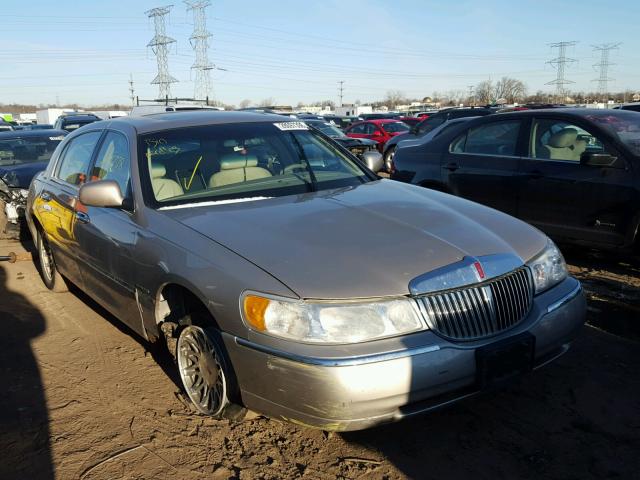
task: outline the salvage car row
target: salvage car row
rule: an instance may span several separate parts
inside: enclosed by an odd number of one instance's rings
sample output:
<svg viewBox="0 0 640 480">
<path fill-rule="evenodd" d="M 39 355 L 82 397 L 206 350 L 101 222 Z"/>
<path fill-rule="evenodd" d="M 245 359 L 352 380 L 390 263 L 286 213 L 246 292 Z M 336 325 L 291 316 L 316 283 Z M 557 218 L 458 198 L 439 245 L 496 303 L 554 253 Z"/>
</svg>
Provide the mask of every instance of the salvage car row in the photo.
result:
<svg viewBox="0 0 640 480">
<path fill-rule="evenodd" d="M 304 121 L 264 113 L 203 111 L 168 113 L 92 123 L 67 135 L 29 187 L 26 216 L 37 250 L 43 281 L 56 292 L 75 284 L 146 340 L 167 342 L 186 392 L 199 412 L 219 417 L 242 406 L 271 416 L 327 430 L 356 430 L 422 413 L 504 383 L 544 365 L 566 352 L 585 319 L 586 304 L 579 281 L 569 276 L 561 252 L 545 234 L 522 221 L 488 207 L 436 190 L 379 178 L 359 157 Z M 404 148 L 399 143 L 396 158 L 400 162 Z"/>
</svg>

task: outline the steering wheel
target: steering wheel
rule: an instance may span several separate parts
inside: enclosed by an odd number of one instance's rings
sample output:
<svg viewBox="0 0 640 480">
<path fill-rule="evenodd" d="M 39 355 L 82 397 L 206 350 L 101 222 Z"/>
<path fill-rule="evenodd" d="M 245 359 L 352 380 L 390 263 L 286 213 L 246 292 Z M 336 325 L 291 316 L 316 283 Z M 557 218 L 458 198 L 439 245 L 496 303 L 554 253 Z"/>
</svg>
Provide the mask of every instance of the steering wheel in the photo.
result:
<svg viewBox="0 0 640 480">
<path fill-rule="evenodd" d="M 307 171 L 307 167 L 305 165 L 298 163 L 294 164 L 292 164 L 284 168 L 283 173 L 284 174 L 292 173 L 293 172 L 299 170 L 303 171 Z"/>
</svg>

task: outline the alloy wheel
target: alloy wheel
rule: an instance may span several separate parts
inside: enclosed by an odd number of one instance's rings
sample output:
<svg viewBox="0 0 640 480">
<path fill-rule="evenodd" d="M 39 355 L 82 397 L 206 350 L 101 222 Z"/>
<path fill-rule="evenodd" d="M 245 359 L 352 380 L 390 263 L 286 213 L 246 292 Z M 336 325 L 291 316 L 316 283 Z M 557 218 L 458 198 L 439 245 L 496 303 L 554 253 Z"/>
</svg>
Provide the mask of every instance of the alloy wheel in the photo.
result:
<svg viewBox="0 0 640 480">
<path fill-rule="evenodd" d="M 216 346 L 205 330 L 197 326 L 190 325 L 183 330 L 178 338 L 177 349 L 177 356 L 179 372 L 182 382 L 189 397 L 199 412 L 214 416 L 220 414 L 228 402 L 227 397 L 227 383 L 221 359 L 221 355 Z"/>
</svg>

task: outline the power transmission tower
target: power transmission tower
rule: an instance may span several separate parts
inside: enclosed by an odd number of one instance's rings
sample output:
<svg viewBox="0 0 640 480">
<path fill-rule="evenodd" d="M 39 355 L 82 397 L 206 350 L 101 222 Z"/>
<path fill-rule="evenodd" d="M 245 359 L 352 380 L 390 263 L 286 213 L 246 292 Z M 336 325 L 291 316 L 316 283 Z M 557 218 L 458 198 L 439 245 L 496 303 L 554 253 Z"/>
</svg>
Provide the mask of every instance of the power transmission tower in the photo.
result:
<svg viewBox="0 0 640 480">
<path fill-rule="evenodd" d="M 209 97 L 211 93 L 211 80 L 210 71 L 216 68 L 214 64 L 210 63 L 208 56 L 209 38 L 213 35 L 206 28 L 206 17 L 205 8 L 211 5 L 210 0 L 183 0 L 187 7 L 187 11 L 193 11 L 194 30 L 190 38 L 190 42 L 195 52 L 195 61 L 191 68 L 195 70 L 195 77 L 194 98 L 199 99 L 204 99 Z"/>
<path fill-rule="evenodd" d="M 599 63 L 592 65 L 598 69 L 600 74 L 598 79 L 591 80 L 598 82 L 598 93 L 603 101 L 606 101 L 608 92 L 607 86 L 609 81 L 613 81 L 614 79 L 608 77 L 608 70 L 610 66 L 615 65 L 609 61 L 609 54 L 611 50 L 617 49 L 622 43 L 608 43 L 610 44 L 593 45 L 594 51 L 600 51 L 601 55 L 601 58 Z"/>
<path fill-rule="evenodd" d="M 345 81 L 339 81 L 338 83 L 339 85 L 339 89 L 340 107 L 344 106 L 343 105 L 343 97 L 344 85 Z"/>
<path fill-rule="evenodd" d="M 474 85 L 470 85 L 468 86 L 469 92 L 469 101 L 471 102 L 471 106 L 475 106 Z"/>
<path fill-rule="evenodd" d="M 566 65 L 576 62 L 576 60 L 571 58 L 566 58 L 566 53 L 567 47 L 573 46 L 578 43 L 574 41 L 568 42 L 561 42 L 550 44 L 551 48 L 558 48 L 558 56 L 547 63 L 553 66 L 557 71 L 557 75 L 555 80 L 546 83 L 546 85 L 556 85 L 556 96 L 562 100 L 566 97 L 566 92 L 565 85 L 576 83 L 565 78 L 565 71 Z"/>
<path fill-rule="evenodd" d="M 159 98 L 164 99 L 171 96 L 171 83 L 175 83 L 179 81 L 169 74 L 168 61 L 168 46 L 177 41 L 166 35 L 165 19 L 173 5 L 169 6 L 154 8 L 145 12 L 148 17 L 154 19 L 155 35 L 151 41 L 146 46 L 151 47 L 157 59 L 158 73 L 151 83 L 159 85 Z"/>
<path fill-rule="evenodd" d="M 128 84 L 129 82 L 129 87 L 130 97 L 132 105 L 136 104 L 135 103 L 135 94 L 134 83 L 132 74 L 130 74 L 130 78 Z"/>
</svg>

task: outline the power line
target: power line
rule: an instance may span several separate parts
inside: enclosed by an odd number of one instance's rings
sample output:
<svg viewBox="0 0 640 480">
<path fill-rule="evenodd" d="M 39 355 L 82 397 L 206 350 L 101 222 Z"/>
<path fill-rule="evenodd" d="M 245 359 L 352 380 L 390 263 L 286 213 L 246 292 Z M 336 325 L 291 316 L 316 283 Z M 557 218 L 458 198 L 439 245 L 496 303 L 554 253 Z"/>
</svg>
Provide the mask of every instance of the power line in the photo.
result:
<svg viewBox="0 0 640 480">
<path fill-rule="evenodd" d="M 551 48 L 558 48 L 558 57 L 546 62 L 553 66 L 557 71 L 557 75 L 555 80 L 546 83 L 546 85 L 556 85 L 556 94 L 559 99 L 564 99 L 566 92 L 565 85 L 576 83 L 565 78 L 565 71 L 566 65 L 576 62 L 576 60 L 571 58 L 566 57 L 566 48 L 577 44 L 577 41 L 561 42 L 550 44 Z"/>
<path fill-rule="evenodd" d="M 343 97 L 344 85 L 345 81 L 341 80 L 342 81 L 338 81 L 339 87 L 338 86 L 340 102 L 340 107 L 344 106 L 343 105 Z"/>
<path fill-rule="evenodd" d="M 145 14 L 154 21 L 155 35 L 151 41 L 146 46 L 151 47 L 157 59 L 158 73 L 151 83 L 159 85 L 159 98 L 166 98 L 171 96 L 170 85 L 179 81 L 169 74 L 168 61 L 168 45 L 176 42 L 176 40 L 166 35 L 165 19 L 173 5 L 163 7 L 159 7 L 148 10 Z"/>
<path fill-rule="evenodd" d="M 607 43 L 609 44 L 592 45 L 594 51 L 600 51 L 601 55 L 600 63 L 594 64 L 594 67 L 598 69 L 600 74 L 598 79 L 591 80 L 598 82 L 598 93 L 603 101 L 607 101 L 608 86 L 608 82 L 614 80 L 614 79 L 608 77 L 608 70 L 610 66 L 615 65 L 609 61 L 609 54 L 611 50 L 617 49 L 622 43 Z"/>
</svg>

